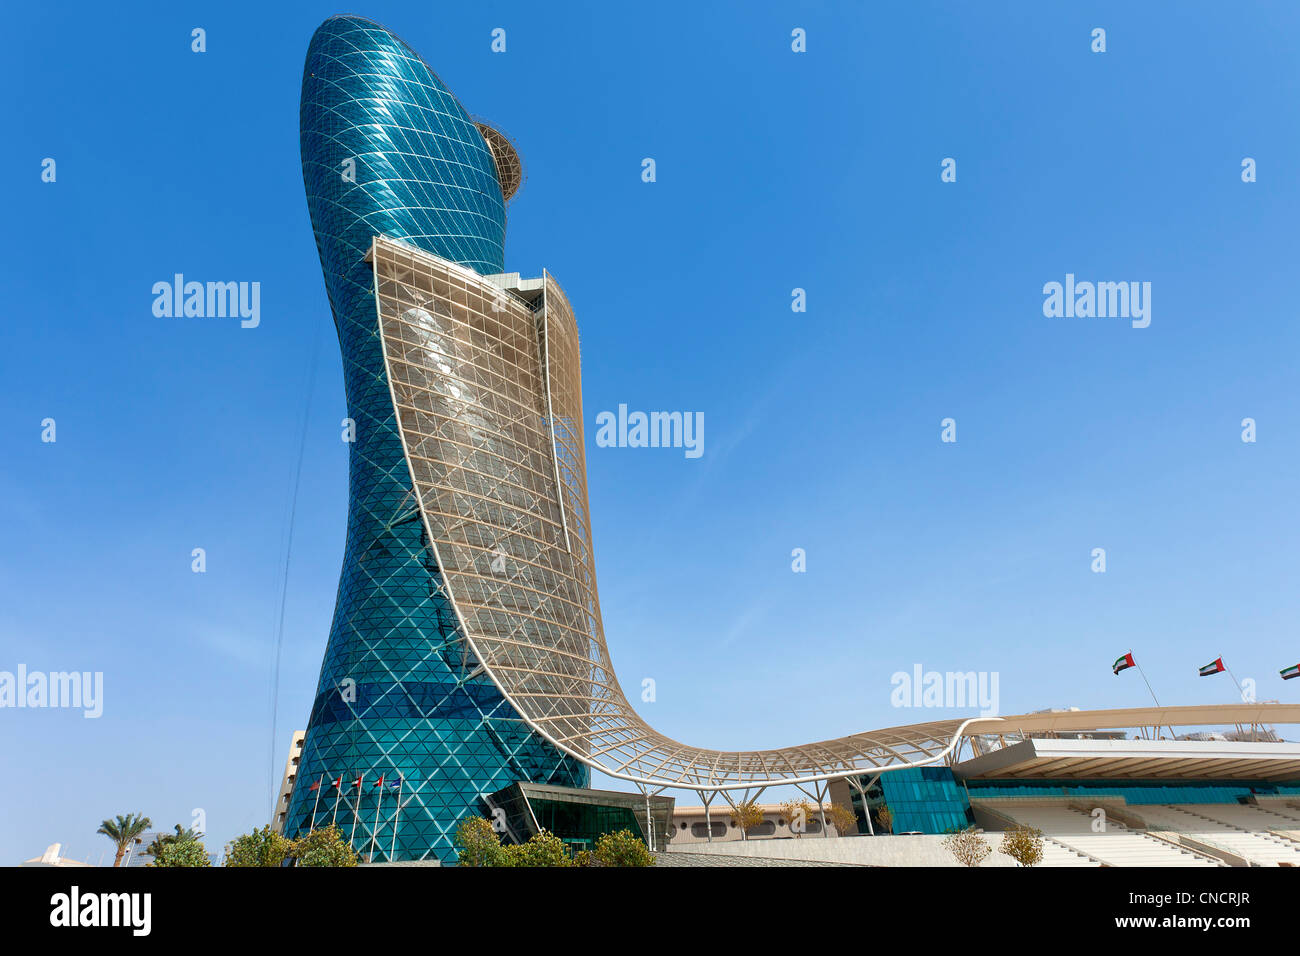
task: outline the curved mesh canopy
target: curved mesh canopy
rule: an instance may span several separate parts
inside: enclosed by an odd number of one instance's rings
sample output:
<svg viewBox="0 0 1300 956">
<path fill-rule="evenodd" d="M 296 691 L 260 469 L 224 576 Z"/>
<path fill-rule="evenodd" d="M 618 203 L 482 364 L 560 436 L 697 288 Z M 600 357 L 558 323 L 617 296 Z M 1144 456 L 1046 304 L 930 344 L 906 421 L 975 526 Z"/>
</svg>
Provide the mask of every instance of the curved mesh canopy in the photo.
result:
<svg viewBox="0 0 1300 956">
<path fill-rule="evenodd" d="M 612 776 L 652 785 L 712 789 L 816 779 L 940 757 L 963 722 L 954 720 L 882 730 L 780 750 L 723 751 L 687 746 L 655 731 L 635 712 L 613 671 L 600 615 L 588 508 L 577 326 L 569 303 L 552 276 L 520 282 L 517 276 L 485 276 L 402 243 L 377 236 L 371 250 L 379 324 L 389 382 L 411 475 L 438 569 L 470 647 L 482 666 L 526 721 L 559 748 Z"/>
<path fill-rule="evenodd" d="M 493 157 L 504 200 L 509 201 L 518 192 L 525 178 L 522 161 L 516 147 L 506 134 L 482 120 L 475 118 L 475 124 L 486 143 Z"/>
</svg>

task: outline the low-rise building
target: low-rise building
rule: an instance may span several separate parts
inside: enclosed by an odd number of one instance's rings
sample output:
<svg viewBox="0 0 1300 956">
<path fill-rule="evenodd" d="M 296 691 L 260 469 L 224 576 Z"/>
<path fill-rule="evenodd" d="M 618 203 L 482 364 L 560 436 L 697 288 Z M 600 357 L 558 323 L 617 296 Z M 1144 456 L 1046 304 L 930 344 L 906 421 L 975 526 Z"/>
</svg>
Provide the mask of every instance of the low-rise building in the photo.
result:
<svg viewBox="0 0 1300 956">
<path fill-rule="evenodd" d="M 61 854 L 63 844 L 55 843 L 48 846 L 44 853 L 38 857 L 23 861 L 17 865 L 24 867 L 88 867 L 93 865 L 89 863 L 72 860 Z"/>
<path fill-rule="evenodd" d="M 824 832 L 821 815 L 815 811 L 806 817 L 801 831 L 797 821 L 792 821 L 780 804 L 758 804 L 764 819 L 743 834 L 733 819 L 730 806 L 724 802 L 711 804 L 707 809 L 703 806 L 675 806 L 671 830 L 671 847 L 700 843 L 748 840 L 839 837 L 830 816 L 829 804 L 822 804 L 827 818 Z"/>
</svg>

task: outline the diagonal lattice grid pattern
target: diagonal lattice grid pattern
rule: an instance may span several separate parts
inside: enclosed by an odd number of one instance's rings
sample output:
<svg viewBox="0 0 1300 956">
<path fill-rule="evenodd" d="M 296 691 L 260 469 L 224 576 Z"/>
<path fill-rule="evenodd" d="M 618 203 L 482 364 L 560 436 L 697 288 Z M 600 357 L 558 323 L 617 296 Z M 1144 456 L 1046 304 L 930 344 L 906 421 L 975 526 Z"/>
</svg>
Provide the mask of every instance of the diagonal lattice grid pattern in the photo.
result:
<svg viewBox="0 0 1300 956">
<path fill-rule="evenodd" d="M 410 471 L 432 548 L 452 606 L 475 655 L 514 708 L 555 746 L 608 774 L 649 787 L 679 787 L 703 790 L 804 782 L 938 758 L 952 742 L 961 720 L 894 728 L 778 750 L 720 751 L 686 746 L 653 730 L 632 708 L 613 670 L 600 618 L 587 499 L 577 325 L 559 284 L 547 273 L 537 298 L 502 285 L 509 277 L 485 276 L 392 238 L 376 236 L 371 253 L 385 363 Z"/>
<path fill-rule="evenodd" d="M 481 798 L 519 780 L 585 787 L 590 773 L 527 726 L 481 669 L 465 643 L 425 535 L 394 415 L 377 329 L 371 270 L 364 258 L 376 230 L 476 270 L 501 272 L 506 214 L 493 155 L 466 111 L 430 68 L 402 41 L 374 23 L 354 17 L 334 17 L 322 24 L 311 41 L 303 73 L 300 126 L 303 174 L 309 210 L 341 349 L 349 418 L 356 424 L 350 452 L 347 538 L 335 613 L 284 830 L 291 837 L 333 817 L 359 850 L 378 859 L 455 859 L 451 836 L 460 818 L 482 812 Z M 342 777 L 342 792 L 329 785 Z"/>
</svg>

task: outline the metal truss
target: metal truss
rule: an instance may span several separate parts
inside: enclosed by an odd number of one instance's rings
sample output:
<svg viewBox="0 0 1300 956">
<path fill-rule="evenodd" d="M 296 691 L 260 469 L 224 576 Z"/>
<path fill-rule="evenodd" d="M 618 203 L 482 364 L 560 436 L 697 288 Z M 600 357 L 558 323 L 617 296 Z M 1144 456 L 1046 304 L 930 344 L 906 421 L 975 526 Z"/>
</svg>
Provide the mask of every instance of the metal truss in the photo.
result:
<svg viewBox="0 0 1300 956">
<path fill-rule="evenodd" d="M 688 746 L 655 731 L 635 712 L 614 673 L 600 615 L 588 507 L 577 325 L 565 294 L 549 273 L 529 291 L 381 236 L 371 246 L 379 327 L 389 385 L 417 498 L 438 568 L 472 653 L 525 722 L 558 748 L 610 776 L 652 789 L 668 787 L 706 792 L 748 790 L 779 784 L 802 784 L 941 761 L 951 752 L 969 724 L 998 718 L 941 721 L 885 729 L 794 747 L 757 751 L 721 751 Z"/>
<path fill-rule="evenodd" d="M 504 200 L 509 202 L 526 181 L 526 174 L 521 157 L 514 143 L 507 134 L 478 117 L 473 117 L 475 124 L 484 139 L 493 157 Z"/>
</svg>

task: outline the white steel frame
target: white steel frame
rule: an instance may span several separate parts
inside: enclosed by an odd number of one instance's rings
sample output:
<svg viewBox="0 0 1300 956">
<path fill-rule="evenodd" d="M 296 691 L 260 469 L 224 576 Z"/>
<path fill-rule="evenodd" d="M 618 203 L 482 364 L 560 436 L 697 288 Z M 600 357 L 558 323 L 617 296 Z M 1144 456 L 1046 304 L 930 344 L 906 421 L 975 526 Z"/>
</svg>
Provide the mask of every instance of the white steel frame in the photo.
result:
<svg viewBox="0 0 1300 956">
<path fill-rule="evenodd" d="M 537 309 L 521 295 L 502 295 L 500 284 L 449 261 L 384 237 L 375 237 L 370 253 L 375 279 L 377 318 L 388 380 L 405 454 L 435 561 L 469 650 L 525 723 L 559 749 L 609 776 L 631 782 L 648 794 L 668 788 L 709 792 L 760 791 L 777 784 L 811 785 L 847 776 L 933 764 L 951 754 L 968 726 L 999 718 L 971 718 L 892 728 L 794 747 L 761 751 L 724 751 L 689 747 L 653 730 L 633 709 L 613 672 L 600 618 L 588 515 L 576 322 L 559 285 L 546 273 Z M 503 581 L 493 581 L 483 567 L 504 554 L 510 566 Z"/>
<path fill-rule="evenodd" d="M 467 648 L 525 723 L 560 750 L 611 777 L 634 783 L 647 797 L 668 788 L 753 800 L 771 785 L 794 785 L 821 804 L 829 780 L 860 777 L 956 759 L 965 737 L 1058 730 L 1070 726 L 1114 727 L 1228 721 L 1300 722 L 1300 705 L 1217 706 L 953 719 L 888 728 L 793 747 L 756 751 L 724 751 L 690 747 L 655 731 L 636 713 L 614 674 L 599 609 L 589 520 L 576 320 L 562 289 L 546 272 L 538 296 L 510 290 L 509 277 L 488 277 L 403 243 L 376 236 L 368 256 L 373 265 L 378 332 L 405 457 L 432 553 Z"/>
</svg>

